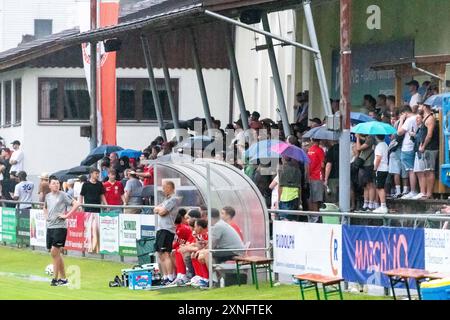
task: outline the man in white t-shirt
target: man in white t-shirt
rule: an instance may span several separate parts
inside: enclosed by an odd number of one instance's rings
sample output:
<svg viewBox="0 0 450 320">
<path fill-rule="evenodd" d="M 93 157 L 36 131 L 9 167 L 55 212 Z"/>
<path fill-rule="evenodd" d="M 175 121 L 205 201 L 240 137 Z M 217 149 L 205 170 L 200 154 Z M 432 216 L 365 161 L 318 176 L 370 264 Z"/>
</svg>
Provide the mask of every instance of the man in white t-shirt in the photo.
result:
<svg viewBox="0 0 450 320">
<path fill-rule="evenodd" d="M 418 109 L 419 105 L 422 101 L 422 97 L 418 91 L 420 86 L 419 82 L 415 80 L 413 80 L 405 84 L 409 86 L 409 90 L 411 94 L 411 98 L 409 104 L 414 114 L 415 113 L 416 113 Z"/>
<path fill-rule="evenodd" d="M 20 141 L 16 140 L 11 143 L 13 147 L 14 151 L 11 156 L 10 159 L 11 168 L 10 171 L 12 171 L 19 172 L 24 170 L 24 154 L 22 150 L 20 150 Z"/>
<path fill-rule="evenodd" d="M 401 111 L 401 115 L 398 130 L 398 136 L 404 136 L 401 152 L 401 163 L 405 171 L 409 174 L 410 192 L 403 196 L 402 199 L 411 199 L 417 195 L 416 189 L 417 183 L 417 178 L 414 172 L 414 162 L 415 160 L 414 143 L 411 139 L 410 132 L 416 132 L 417 129 L 416 116 L 412 111 L 410 106 L 404 106 Z"/>
<path fill-rule="evenodd" d="M 20 182 L 15 186 L 14 193 L 14 200 L 22 202 L 31 202 L 34 188 L 34 183 L 30 181 L 27 181 L 27 176 L 26 172 L 22 171 L 18 172 L 18 177 Z M 20 204 L 20 209 L 24 209 L 31 208 L 32 204 Z"/>
<path fill-rule="evenodd" d="M 385 186 L 388 174 L 389 169 L 388 162 L 388 146 L 385 142 L 385 135 L 378 135 L 375 137 L 377 144 L 375 150 L 374 166 L 374 170 L 376 174 L 376 187 L 377 191 L 380 201 L 381 206 L 373 211 L 375 213 L 389 213 L 386 205 L 386 201 Z"/>
</svg>

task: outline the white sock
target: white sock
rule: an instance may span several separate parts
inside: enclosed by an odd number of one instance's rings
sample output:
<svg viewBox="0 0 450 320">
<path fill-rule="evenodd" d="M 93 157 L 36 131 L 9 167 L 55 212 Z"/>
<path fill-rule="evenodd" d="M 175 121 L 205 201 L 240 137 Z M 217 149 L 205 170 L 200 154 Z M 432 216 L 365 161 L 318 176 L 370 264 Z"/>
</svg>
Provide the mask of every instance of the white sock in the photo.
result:
<svg viewBox="0 0 450 320">
<path fill-rule="evenodd" d="M 169 281 L 173 281 L 174 280 L 174 276 L 171 274 L 172 275 L 168 275 L 168 279 Z"/>
<path fill-rule="evenodd" d="M 163 280 L 168 280 L 168 276 L 164 275 L 163 278 Z"/>
<path fill-rule="evenodd" d="M 387 208 L 387 207 L 386 203 L 381 203 L 381 207 L 383 208 Z"/>
<path fill-rule="evenodd" d="M 369 206 L 369 202 L 368 201 L 364 201 L 363 209 L 364 208 L 368 208 Z"/>
<path fill-rule="evenodd" d="M 403 192 L 404 194 L 408 194 L 409 192 L 409 187 L 404 187 L 404 191 Z"/>
<path fill-rule="evenodd" d="M 399 185 L 395 187 L 396 191 L 396 194 L 401 194 L 401 185 L 400 187 Z"/>
<path fill-rule="evenodd" d="M 369 208 L 370 209 L 374 209 L 374 203 L 371 201 L 369 201 L 368 209 Z"/>
</svg>

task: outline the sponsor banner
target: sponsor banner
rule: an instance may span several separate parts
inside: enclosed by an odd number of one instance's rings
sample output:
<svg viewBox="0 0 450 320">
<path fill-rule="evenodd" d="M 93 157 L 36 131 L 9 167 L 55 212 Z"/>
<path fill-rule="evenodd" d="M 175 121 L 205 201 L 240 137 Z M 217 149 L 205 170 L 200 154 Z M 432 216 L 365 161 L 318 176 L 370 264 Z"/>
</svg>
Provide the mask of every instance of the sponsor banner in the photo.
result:
<svg viewBox="0 0 450 320">
<path fill-rule="evenodd" d="M 85 228 L 84 217 L 85 213 L 81 212 L 75 212 L 67 221 L 67 235 L 65 247 L 66 250 L 84 251 L 85 235 Z"/>
<path fill-rule="evenodd" d="M 140 223 L 141 215 L 135 214 L 121 214 L 119 217 L 119 254 L 123 256 L 137 256 L 136 240 L 140 235 L 141 230 L 140 227 Z"/>
<path fill-rule="evenodd" d="M 437 272 L 450 273 L 450 230 L 430 229 L 425 229 L 425 269 L 432 272 Z"/>
<path fill-rule="evenodd" d="M 389 278 L 382 273 L 385 271 L 400 268 L 417 268 L 422 269 L 425 267 L 424 250 L 424 229 L 419 229 L 376 227 L 352 226 L 345 225 L 343 228 L 343 275 L 346 281 L 371 284 L 386 287 L 390 287 Z M 411 282 L 410 285 L 415 288 L 415 283 Z"/>
<path fill-rule="evenodd" d="M 91 253 L 99 253 L 100 240 L 99 233 L 99 213 L 84 213 L 84 251 Z"/>
<path fill-rule="evenodd" d="M 10 244 L 16 244 L 17 241 L 16 232 L 17 225 L 16 210 L 15 208 L 2 208 L 2 212 L 1 216 L 2 222 L 2 241 L 7 243 Z"/>
<path fill-rule="evenodd" d="M 110 212 L 104 212 L 100 213 L 99 221 L 100 231 L 100 253 L 110 255 L 119 255 L 119 219 L 120 211 L 112 211 Z"/>
<path fill-rule="evenodd" d="M 17 243 L 24 246 L 29 246 L 30 244 L 30 209 L 20 209 L 17 213 Z"/>
<path fill-rule="evenodd" d="M 0 241 L 2 241 L 2 207 L 0 207 Z"/>
<path fill-rule="evenodd" d="M 141 231 L 139 235 L 139 239 L 154 236 L 156 235 L 155 226 L 155 216 L 153 215 L 141 215 L 140 225 L 141 223 L 140 229 Z"/>
<path fill-rule="evenodd" d="M 319 273 L 332 276 L 342 276 L 342 227 L 338 225 L 314 224 L 279 221 L 275 221 L 273 226 L 274 252 L 274 271 L 280 273 L 294 275 L 305 273 Z"/>
<path fill-rule="evenodd" d="M 46 231 L 47 233 L 46 225 L 46 221 L 43 210 L 31 209 L 30 212 L 30 245 L 40 247 L 46 247 Z"/>
</svg>

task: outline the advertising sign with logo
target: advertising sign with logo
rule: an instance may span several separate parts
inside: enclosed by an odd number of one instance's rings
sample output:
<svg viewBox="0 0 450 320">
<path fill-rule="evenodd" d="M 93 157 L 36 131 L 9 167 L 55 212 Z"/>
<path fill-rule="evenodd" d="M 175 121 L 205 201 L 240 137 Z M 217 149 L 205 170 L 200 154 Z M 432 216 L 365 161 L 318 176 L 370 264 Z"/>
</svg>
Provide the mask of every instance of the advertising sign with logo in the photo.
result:
<svg viewBox="0 0 450 320">
<path fill-rule="evenodd" d="M 75 212 L 70 218 L 66 220 L 67 222 L 67 235 L 65 247 L 66 250 L 84 251 L 85 235 L 85 228 L 84 217 L 85 213 L 81 212 Z"/>
<path fill-rule="evenodd" d="M 140 223 L 141 215 L 129 214 L 121 214 L 119 217 L 119 254 L 123 256 L 137 256 L 136 240 L 140 235 L 141 230 Z"/>
<path fill-rule="evenodd" d="M 17 239 L 16 234 L 17 222 L 16 213 L 16 209 L 14 208 L 2 208 L 2 212 L 1 216 L 2 222 L 2 241 L 7 243 L 10 244 L 16 244 Z"/>
<path fill-rule="evenodd" d="M 84 250 L 89 253 L 99 253 L 100 240 L 99 229 L 99 213 L 84 213 L 84 227 L 85 225 L 84 234 L 85 241 L 84 244 Z"/>
<path fill-rule="evenodd" d="M 425 229 L 425 269 L 432 272 L 437 272 L 450 273 L 450 230 L 429 229 Z"/>
<path fill-rule="evenodd" d="M 312 224 L 293 222 L 275 221 L 273 234 L 274 244 L 274 271 L 280 273 L 293 275 L 310 272 L 333 276 L 341 276 L 342 272 L 342 230 L 340 225 Z"/>
<path fill-rule="evenodd" d="M 156 235 L 155 228 L 155 216 L 153 215 L 141 215 L 141 222 L 140 220 L 141 225 L 139 237 L 138 239 L 154 236 Z"/>
<path fill-rule="evenodd" d="M 100 253 L 110 255 L 119 255 L 119 211 L 112 211 L 110 212 L 104 212 L 100 213 L 99 221 L 100 231 Z"/>
<path fill-rule="evenodd" d="M 424 230 L 420 229 L 377 227 L 349 226 L 343 225 L 343 275 L 346 281 L 364 283 L 386 287 L 390 287 L 389 278 L 382 273 L 385 271 L 398 268 L 417 268 L 422 269 L 425 267 L 424 250 Z M 415 288 L 415 284 L 410 284 Z"/>
<path fill-rule="evenodd" d="M 30 245 L 40 247 L 46 247 L 46 221 L 43 210 L 31 209 L 30 212 Z"/>
<path fill-rule="evenodd" d="M 20 209 L 17 213 L 17 243 L 24 246 L 29 246 L 30 244 L 30 209 Z"/>
</svg>

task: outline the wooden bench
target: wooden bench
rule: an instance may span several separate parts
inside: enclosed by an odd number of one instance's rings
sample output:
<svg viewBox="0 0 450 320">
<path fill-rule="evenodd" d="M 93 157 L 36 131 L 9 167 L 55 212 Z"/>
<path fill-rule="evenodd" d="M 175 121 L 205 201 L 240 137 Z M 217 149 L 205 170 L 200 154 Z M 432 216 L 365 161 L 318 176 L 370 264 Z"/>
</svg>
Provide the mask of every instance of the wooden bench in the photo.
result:
<svg viewBox="0 0 450 320">
<path fill-rule="evenodd" d="M 394 300 L 396 300 L 395 290 L 395 286 L 399 283 L 404 283 L 407 291 L 408 299 L 411 300 L 409 281 L 410 279 L 415 281 L 417 288 L 419 301 L 422 299 L 420 289 L 420 283 L 425 280 L 434 278 L 435 279 L 439 279 L 439 274 L 430 272 L 426 270 L 422 269 L 404 268 L 398 268 L 390 270 L 384 272 L 389 278 Z"/>
<path fill-rule="evenodd" d="M 264 257 L 254 256 L 238 256 L 233 258 L 236 264 L 236 269 L 238 281 L 238 285 L 240 286 L 240 266 L 250 265 L 252 274 L 252 283 L 256 285 L 256 289 L 259 289 L 257 274 L 257 269 L 263 269 L 267 270 L 269 274 L 270 286 L 273 287 L 272 272 L 272 267 L 273 259 Z"/>
<path fill-rule="evenodd" d="M 345 280 L 340 277 L 327 276 L 319 274 L 309 273 L 295 276 L 295 278 L 299 280 L 300 291 L 302 300 L 306 300 L 304 294 L 305 290 L 311 288 L 315 288 L 316 295 L 318 300 L 320 300 L 320 296 L 319 292 L 318 283 L 322 284 L 325 300 L 328 300 L 329 295 L 336 293 L 338 293 L 341 300 L 343 300 L 343 297 L 340 283 Z M 338 287 L 331 290 L 327 290 L 328 286 Z M 309 281 L 310 285 L 307 284 Z"/>
</svg>

